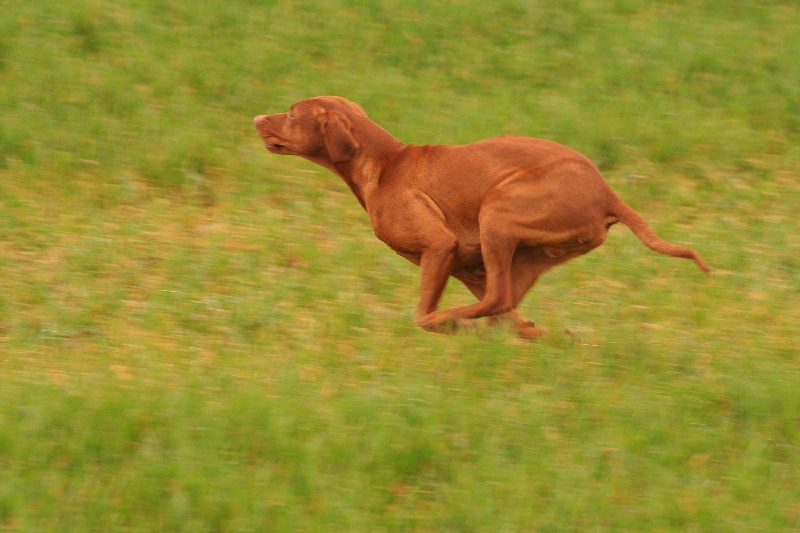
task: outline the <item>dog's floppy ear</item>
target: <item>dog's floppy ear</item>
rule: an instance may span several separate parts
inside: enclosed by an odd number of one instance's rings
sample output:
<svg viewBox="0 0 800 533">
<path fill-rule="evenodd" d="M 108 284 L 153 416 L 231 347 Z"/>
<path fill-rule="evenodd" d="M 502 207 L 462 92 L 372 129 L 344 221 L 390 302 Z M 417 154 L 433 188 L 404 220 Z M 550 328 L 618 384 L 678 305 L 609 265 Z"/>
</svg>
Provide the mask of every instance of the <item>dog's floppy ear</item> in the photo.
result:
<svg viewBox="0 0 800 533">
<path fill-rule="evenodd" d="M 352 133 L 352 125 L 348 118 L 336 111 L 327 112 L 322 109 L 318 109 L 317 116 L 324 136 L 326 148 L 331 158 L 334 163 L 340 163 L 348 161 L 355 155 L 360 146 L 357 140 Z"/>
</svg>

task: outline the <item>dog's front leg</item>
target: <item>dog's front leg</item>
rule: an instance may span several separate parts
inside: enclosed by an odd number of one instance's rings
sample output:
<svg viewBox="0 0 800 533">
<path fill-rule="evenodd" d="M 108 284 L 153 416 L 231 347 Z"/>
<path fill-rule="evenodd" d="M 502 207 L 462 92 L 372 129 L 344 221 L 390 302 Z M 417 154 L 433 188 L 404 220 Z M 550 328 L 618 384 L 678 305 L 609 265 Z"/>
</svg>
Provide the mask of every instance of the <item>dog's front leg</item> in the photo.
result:
<svg viewBox="0 0 800 533">
<path fill-rule="evenodd" d="M 421 280 L 420 297 L 416 314 L 416 323 L 421 327 L 430 331 L 440 331 L 443 324 L 435 323 L 426 319 L 433 315 L 436 310 L 452 270 L 458 243 L 453 235 L 448 232 L 439 236 L 435 242 L 429 244 L 420 256 Z"/>
</svg>

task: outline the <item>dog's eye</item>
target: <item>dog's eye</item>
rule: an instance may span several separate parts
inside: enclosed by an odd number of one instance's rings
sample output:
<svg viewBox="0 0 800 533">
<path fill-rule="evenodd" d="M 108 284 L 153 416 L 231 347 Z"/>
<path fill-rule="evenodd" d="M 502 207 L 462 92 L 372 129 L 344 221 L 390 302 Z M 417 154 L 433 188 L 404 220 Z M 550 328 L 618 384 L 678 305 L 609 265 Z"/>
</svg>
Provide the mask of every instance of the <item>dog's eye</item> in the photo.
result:
<svg viewBox="0 0 800 533">
<path fill-rule="evenodd" d="M 289 121 L 294 121 L 295 117 L 290 113 L 289 114 L 288 112 L 287 117 Z"/>
</svg>

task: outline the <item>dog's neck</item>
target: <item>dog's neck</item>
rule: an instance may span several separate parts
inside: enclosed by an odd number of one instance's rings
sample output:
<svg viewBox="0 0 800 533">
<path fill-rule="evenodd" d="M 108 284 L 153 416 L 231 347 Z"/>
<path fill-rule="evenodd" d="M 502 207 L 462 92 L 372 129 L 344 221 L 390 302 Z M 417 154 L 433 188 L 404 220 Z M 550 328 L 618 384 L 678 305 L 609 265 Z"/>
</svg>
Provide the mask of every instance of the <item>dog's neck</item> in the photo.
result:
<svg viewBox="0 0 800 533">
<path fill-rule="evenodd" d="M 341 177 L 349 187 L 365 210 L 368 210 L 372 194 L 377 187 L 381 176 L 394 159 L 402 152 L 406 145 L 397 139 L 381 127 L 368 119 L 364 118 L 358 129 L 360 133 L 358 140 L 360 148 L 352 159 L 345 162 L 335 163 L 326 158 L 312 159 L 315 163 L 322 165 Z"/>
</svg>

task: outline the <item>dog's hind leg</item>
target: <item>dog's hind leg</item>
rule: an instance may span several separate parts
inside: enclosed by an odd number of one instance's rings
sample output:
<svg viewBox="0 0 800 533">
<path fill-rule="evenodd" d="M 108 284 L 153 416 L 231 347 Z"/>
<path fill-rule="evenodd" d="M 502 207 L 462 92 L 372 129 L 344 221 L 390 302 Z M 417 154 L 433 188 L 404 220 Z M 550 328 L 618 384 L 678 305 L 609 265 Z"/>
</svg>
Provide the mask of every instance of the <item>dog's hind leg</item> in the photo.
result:
<svg viewBox="0 0 800 533">
<path fill-rule="evenodd" d="M 534 322 L 527 321 L 519 315 L 516 308 L 502 315 L 494 315 L 487 317 L 489 326 L 502 321 L 510 321 L 517 330 L 519 336 L 526 339 L 533 339 L 542 335 L 545 331 L 535 327 Z M 452 276 L 461 281 L 474 296 L 481 301 L 484 297 L 486 285 L 485 272 L 482 265 L 478 268 L 471 268 L 453 272 Z M 526 276 L 527 281 L 523 281 L 524 287 L 529 288 L 535 280 L 529 280 L 526 272 L 520 273 L 519 268 L 526 265 L 517 265 L 517 254 L 521 253 L 518 249 L 512 267 L 512 282 L 515 288 L 515 298 L 517 302 L 516 291 L 520 280 L 518 279 L 521 274 Z M 527 258 L 527 253 L 522 254 Z"/>
<path fill-rule="evenodd" d="M 454 309 L 429 313 L 419 319 L 420 325 L 426 329 L 435 330 L 442 324 L 456 319 L 469 319 L 504 314 L 513 310 L 513 286 L 511 276 L 511 265 L 516 245 L 512 236 L 507 233 L 501 217 L 492 216 L 491 210 L 484 216 L 482 211 L 480 235 L 482 245 L 481 252 L 486 275 L 486 279 L 482 297 L 480 301 L 474 304 Z"/>
</svg>

